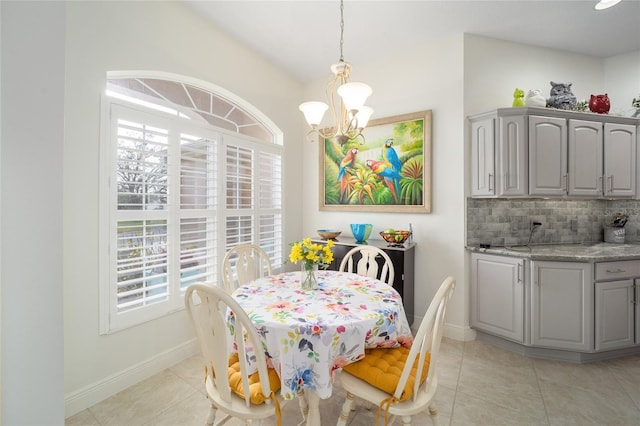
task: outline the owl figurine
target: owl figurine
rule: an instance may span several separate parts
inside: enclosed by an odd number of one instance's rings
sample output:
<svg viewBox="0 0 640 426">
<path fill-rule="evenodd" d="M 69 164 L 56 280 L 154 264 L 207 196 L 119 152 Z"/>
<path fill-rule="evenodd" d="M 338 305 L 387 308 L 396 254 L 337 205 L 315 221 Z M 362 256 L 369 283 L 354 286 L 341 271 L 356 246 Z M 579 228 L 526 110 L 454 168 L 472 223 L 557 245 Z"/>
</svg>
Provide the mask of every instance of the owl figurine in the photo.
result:
<svg viewBox="0 0 640 426">
<path fill-rule="evenodd" d="M 524 99 L 524 90 L 520 89 L 521 88 L 516 88 L 513 94 L 513 101 L 512 106 L 515 107 L 523 107 L 525 106 Z"/>
<path fill-rule="evenodd" d="M 635 109 L 635 113 L 634 111 L 631 116 L 635 118 L 640 118 L 640 95 L 638 95 L 638 98 L 633 98 L 631 106 Z"/>
<path fill-rule="evenodd" d="M 558 83 L 551 81 L 550 83 L 552 87 L 550 92 L 550 96 L 547 101 L 547 105 L 554 108 L 571 110 L 576 106 L 577 102 L 576 96 L 572 93 L 572 83 Z"/>
<path fill-rule="evenodd" d="M 546 107 L 546 99 L 541 93 L 540 89 L 533 89 L 529 90 L 525 98 L 525 106 L 530 107 Z"/>
</svg>

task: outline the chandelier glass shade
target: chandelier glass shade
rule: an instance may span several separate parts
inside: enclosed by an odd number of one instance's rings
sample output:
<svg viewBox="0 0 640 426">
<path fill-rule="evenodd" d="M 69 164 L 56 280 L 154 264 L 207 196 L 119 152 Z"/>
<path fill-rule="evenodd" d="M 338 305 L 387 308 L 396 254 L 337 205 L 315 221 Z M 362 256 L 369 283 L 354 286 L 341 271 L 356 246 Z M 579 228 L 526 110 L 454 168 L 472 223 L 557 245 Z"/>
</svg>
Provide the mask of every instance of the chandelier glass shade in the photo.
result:
<svg viewBox="0 0 640 426">
<path fill-rule="evenodd" d="M 363 104 L 372 93 L 371 87 L 363 83 L 357 82 L 350 82 L 349 76 L 351 69 L 351 65 L 344 61 L 342 52 L 344 27 L 343 10 L 343 0 L 341 0 L 340 6 L 341 16 L 340 61 L 331 66 L 332 76 L 326 88 L 327 103 L 316 101 L 304 102 L 299 107 L 311 129 L 308 133 L 308 139 L 317 134 L 320 138 L 334 138 L 341 146 L 348 141 L 360 138 L 360 143 L 364 144 L 365 140 L 362 132 L 366 126 L 373 112 L 371 108 Z M 320 127 L 324 114 L 329 109 L 333 124 L 326 127 Z"/>
</svg>

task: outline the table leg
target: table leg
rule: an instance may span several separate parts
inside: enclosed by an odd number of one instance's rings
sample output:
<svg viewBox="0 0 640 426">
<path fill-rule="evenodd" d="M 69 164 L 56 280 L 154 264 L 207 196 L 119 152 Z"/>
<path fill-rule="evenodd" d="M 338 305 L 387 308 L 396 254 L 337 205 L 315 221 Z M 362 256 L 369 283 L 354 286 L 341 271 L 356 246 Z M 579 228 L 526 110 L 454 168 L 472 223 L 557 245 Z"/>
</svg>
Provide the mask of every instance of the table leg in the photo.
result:
<svg viewBox="0 0 640 426">
<path fill-rule="evenodd" d="M 321 420 L 319 406 L 319 398 L 316 392 L 306 389 L 304 390 L 308 405 L 308 413 L 306 425 L 309 426 L 321 426 Z"/>
<path fill-rule="evenodd" d="M 304 390 L 301 390 L 298 394 L 299 407 L 302 415 L 305 420 L 308 416 L 308 414 L 309 410 L 307 400 L 304 394 Z"/>
</svg>

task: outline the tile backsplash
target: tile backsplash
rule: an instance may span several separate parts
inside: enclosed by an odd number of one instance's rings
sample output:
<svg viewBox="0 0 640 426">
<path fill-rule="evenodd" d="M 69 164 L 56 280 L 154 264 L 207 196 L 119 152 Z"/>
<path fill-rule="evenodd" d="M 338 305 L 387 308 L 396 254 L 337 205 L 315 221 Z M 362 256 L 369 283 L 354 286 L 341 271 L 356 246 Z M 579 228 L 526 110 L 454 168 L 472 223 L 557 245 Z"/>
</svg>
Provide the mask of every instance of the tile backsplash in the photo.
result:
<svg viewBox="0 0 640 426">
<path fill-rule="evenodd" d="M 518 245 L 526 244 L 531 236 L 530 244 L 590 243 L 604 241 L 603 225 L 609 217 L 619 211 L 626 214 L 630 217 L 625 227 L 625 243 L 640 243 L 640 201 L 634 200 L 561 200 L 539 199 L 480 199 L 468 197 L 467 202 L 467 245 L 474 246 L 481 244 L 489 244 L 493 246 Z M 531 235 L 531 221 L 537 221 L 543 224 Z"/>
</svg>

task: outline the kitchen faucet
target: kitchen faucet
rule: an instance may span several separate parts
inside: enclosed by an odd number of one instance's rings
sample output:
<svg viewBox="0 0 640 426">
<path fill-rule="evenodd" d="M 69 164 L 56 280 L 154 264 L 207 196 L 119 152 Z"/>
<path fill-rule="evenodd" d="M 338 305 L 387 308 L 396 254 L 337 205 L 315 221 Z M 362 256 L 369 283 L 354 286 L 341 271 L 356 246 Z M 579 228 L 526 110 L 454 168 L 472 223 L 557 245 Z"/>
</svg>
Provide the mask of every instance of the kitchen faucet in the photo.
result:
<svg viewBox="0 0 640 426">
<path fill-rule="evenodd" d="M 529 238 L 527 242 L 526 246 L 530 246 L 529 245 L 532 239 L 533 234 L 537 231 L 542 224 L 541 222 L 537 221 L 532 221 L 530 227 L 530 233 Z"/>
</svg>

